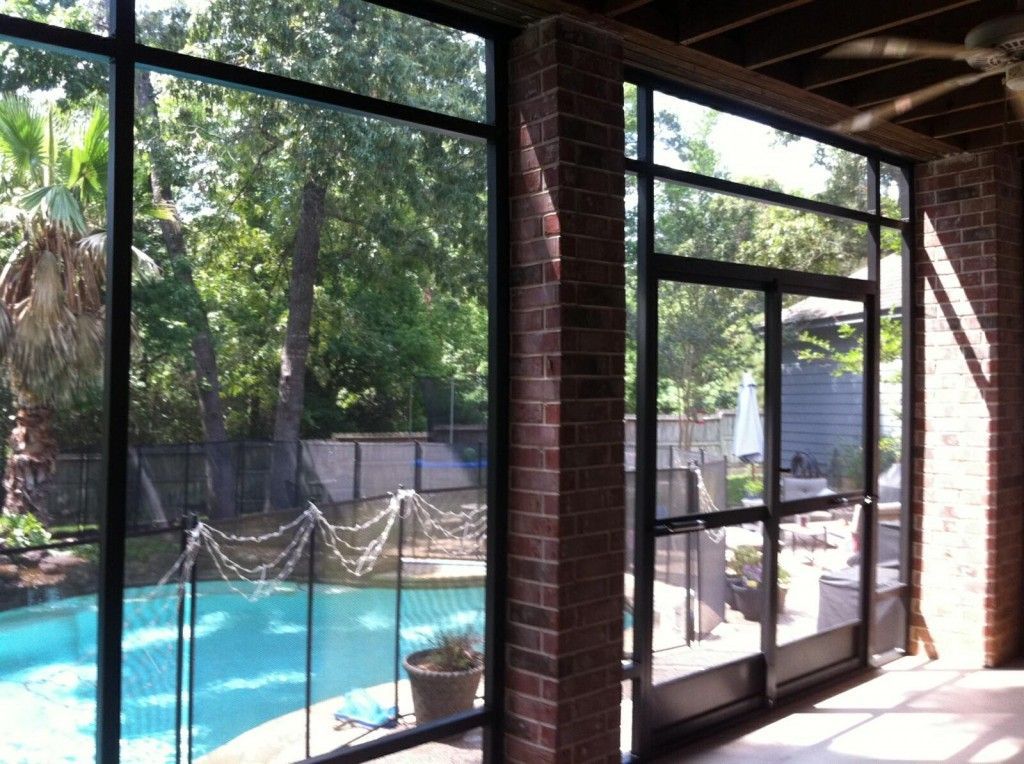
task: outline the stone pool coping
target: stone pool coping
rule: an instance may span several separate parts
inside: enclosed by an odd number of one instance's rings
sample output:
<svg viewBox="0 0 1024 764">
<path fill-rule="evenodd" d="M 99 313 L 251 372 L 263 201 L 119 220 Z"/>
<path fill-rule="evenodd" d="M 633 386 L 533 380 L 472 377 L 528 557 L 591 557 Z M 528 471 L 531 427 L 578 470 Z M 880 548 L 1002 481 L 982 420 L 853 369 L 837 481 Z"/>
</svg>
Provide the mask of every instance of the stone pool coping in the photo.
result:
<svg viewBox="0 0 1024 764">
<path fill-rule="evenodd" d="M 266 722 L 245 732 L 198 759 L 197 764 L 287 764 L 305 759 L 305 709 L 299 709 Z M 415 726 L 414 716 L 407 716 L 400 720 L 398 728 L 382 729 L 369 733 L 363 728 L 339 723 L 334 718 L 334 711 L 341 705 L 342 695 L 313 704 L 310 709 L 310 751 L 313 756 L 324 754 L 354 742 L 367 742 Z M 457 737 L 415 747 L 416 761 L 426 764 L 468 764 L 482 761 L 482 737 L 478 729 Z M 394 684 L 390 682 L 365 689 L 383 707 L 394 705 Z M 409 681 L 403 678 L 398 684 L 399 710 L 404 713 L 412 711 L 412 699 Z M 481 682 L 480 695 L 484 691 Z M 404 760 L 409 760 L 407 751 Z"/>
</svg>

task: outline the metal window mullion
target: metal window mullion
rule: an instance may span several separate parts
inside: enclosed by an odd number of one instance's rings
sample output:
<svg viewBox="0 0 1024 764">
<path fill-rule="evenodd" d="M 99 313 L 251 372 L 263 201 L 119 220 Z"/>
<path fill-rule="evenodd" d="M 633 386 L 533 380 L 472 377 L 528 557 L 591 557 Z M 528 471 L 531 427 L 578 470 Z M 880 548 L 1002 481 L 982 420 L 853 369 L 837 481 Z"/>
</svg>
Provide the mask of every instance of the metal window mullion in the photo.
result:
<svg viewBox="0 0 1024 764">
<path fill-rule="evenodd" d="M 771 189 L 653 163 L 652 169 L 658 179 L 690 187 L 708 190 L 718 194 L 793 209 L 801 212 L 818 214 L 838 219 L 862 223 L 868 223 L 878 218 L 873 213 L 844 207 L 830 203 L 806 198 Z M 634 169 L 639 162 L 631 159 L 628 163 L 629 169 Z"/>
<path fill-rule="evenodd" d="M 106 316 L 104 356 L 102 486 L 104 510 L 100 518 L 100 552 L 97 625 L 97 697 L 96 760 L 102 762 L 118 762 L 120 753 L 122 682 L 122 646 L 129 433 L 132 250 L 133 220 L 134 128 L 134 68 L 130 53 L 135 33 L 135 0 L 112 0 L 109 20 L 117 52 L 109 67 L 109 146 L 107 202 L 108 247 L 105 302 Z"/>
<path fill-rule="evenodd" d="M 767 602 L 763 603 L 765 616 L 762 620 L 761 645 L 765 663 L 765 700 L 769 708 L 775 704 L 778 692 L 777 669 L 778 558 L 779 538 L 781 447 L 782 296 L 777 286 L 765 291 L 765 368 L 764 372 L 765 384 L 764 481 L 765 499 L 768 510 L 763 529 L 763 545 L 762 556 L 763 580 L 768 581 Z"/>
<path fill-rule="evenodd" d="M 502 608 L 506 598 L 507 502 L 509 435 L 509 317 L 510 305 L 509 282 L 509 217 L 508 64 L 508 44 L 501 40 L 488 40 L 487 45 L 488 91 L 488 113 L 491 120 L 499 129 L 487 148 L 488 220 L 488 291 L 489 313 L 488 338 L 488 363 L 487 524 L 487 566 L 485 596 L 485 706 L 488 722 L 484 729 L 483 753 L 485 762 L 501 762 L 504 748 L 505 624 Z"/>
<path fill-rule="evenodd" d="M 861 665 L 869 665 L 874 648 L 875 618 L 875 587 L 877 550 L 876 501 L 879 428 L 880 312 L 879 290 L 865 299 L 862 405 L 863 428 L 864 470 L 863 478 L 864 498 L 860 515 L 863 526 L 862 531 L 861 613 L 862 629 L 858 651 Z M 868 159 L 868 205 L 875 213 L 875 218 L 869 227 L 869 244 L 868 261 L 869 279 L 876 283 L 880 281 L 881 245 L 881 183 L 880 162 L 876 155 Z"/>
<path fill-rule="evenodd" d="M 880 163 L 877 157 L 873 156 L 868 158 L 867 171 L 867 206 L 872 213 L 869 225 L 868 256 L 868 277 L 870 281 L 877 282 L 879 278 L 880 268 L 880 232 L 881 214 Z"/>
<path fill-rule="evenodd" d="M 776 288 L 788 294 L 825 297 L 862 301 L 865 295 L 876 292 L 879 288 L 876 282 L 845 277 L 788 270 L 766 266 L 694 258 L 657 252 L 651 256 L 658 279 L 760 291 Z"/>
<path fill-rule="evenodd" d="M 418 130 L 430 130 L 462 139 L 479 140 L 493 139 L 496 126 L 315 83 L 223 62 L 144 45 L 136 45 L 135 50 L 138 65 L 153 71 L 196 80 L 276 98 L 290 100 L 322 108 L 329 108 L 356 116 L 376 118 Z"/>
<path fill-rule="evenodd" d="M 654 231 L 654 201 L 653 176 L 648 172 L 640 172 L 637 177 L 637 371 L 637 414 L 634 519 L 634 604 L 633 659 L 638 669 L 633 700 L 632 752 L 642 760 L 649 756 L 651 749 L 650 705 L 651 701 L 654 555 L 655 547 L 654 525 L 656 493 L 657 333 L 657 280 L 653 263 Z M 638 157 L 648 163 L 653 153 L 654 130 L 653 93 L 649 88 L 637 87 L 638 118 Z"/>
<path fill-rule="evenodd" d="M 116 42 L 113 38 L 96 33 L 55 26 L 42 22 L 0 13 L 0 40 L 63 55 L 69 55 L 106 64 L 115 53 Z"/>
<path fill-rule="evenodd" d="M 911 535 L 911 508 L 914 495 L 913 478 L 914 423 L 917 393 L 914 378 L 916 364 L 914 323 L 916 315 L 914 276 L 916 272 L 913 255 L 915 242 L 916 206 L 913 196 L 914 182 L 912 167 L 901 167 L 904 179 L 902 207 L 909 221 L 909 227 L 903 231 L 901 242 L 902 265 L 901 354 L 902 389 L 901 394 L 901 509 L 900 513 L 901 541 L 901 581 L 904 585 L 901 594 L 904 615 L 904 639 L 902 647 L 906 649 L 909 639 L 909 623 L 912 603 L 910 581 L 912 540 Z"/>
<path fill-rule="evenodd" d="M 860 515 L 862 526 L 861 616 L 863 625 L 859 656 L 862 665 L 869 665 L 874 645 L 874 608 L 877 549 L 876 538 L 877 469 L 879 420 L 878 414 L 879 374 L 879 299 L 877 293 L 865 299 L 864 366 L 863 370 L 864 466 L 863 478 L 865 494 Z"/>
</svg>

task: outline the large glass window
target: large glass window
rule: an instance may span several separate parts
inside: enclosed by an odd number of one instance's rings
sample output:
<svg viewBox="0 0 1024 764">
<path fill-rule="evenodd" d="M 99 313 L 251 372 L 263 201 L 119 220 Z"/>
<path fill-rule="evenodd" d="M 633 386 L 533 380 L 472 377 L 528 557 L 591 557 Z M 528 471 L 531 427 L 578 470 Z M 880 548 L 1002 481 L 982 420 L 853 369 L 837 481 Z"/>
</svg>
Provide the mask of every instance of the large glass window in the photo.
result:
<svg viewBox="0 0 1024 764">
<path fill-rule="evenodd" d="M 100 429 L 103 394 L 105 252 L 107 140 L 106 69 L 102 65 L 21 46 L 0 45 L 3 88 L 0 95 L 0 239 L 4 267 L 0 279 L 0 407 L 3 415 L 3 504 L 0 519 L 0 712 L 5 718 L 0 761 L 76 760 L 93 750 L 96 708 L 97 592 L 99 584 L 97 529 L 101 511 Z"/>
<path fill-rule="evenodd" d="M 491 190 L 500 111 L 490 107 L 487 41 L 479 36 L 366 2 L 327 5 L 139 3 L 137 39 L 118 46 L 100 35 L 79 37 L 85 53 L 53 52 L 46 26 L 24 44 L 0 43 L 0 239 L 5 267 L 0 278 L 0 399 L 7 430 L 0 533 L 0 708 L 7 721 L 0 761 L 103 761 L 288 760 L 386 749 L 405 760 L 479 761 L 494 687 L 483 677 L 495 652 L 487 601 L 491 516 L 499 512 L 491 421 L 493 352 L 503 344 L 493 329 L 489 300 L 500 280 Z M 98 34 L 107 28 L 105 3 L 3 4 L 0 11 Z M 130 327 L 130 353 L 112 353 L 103 385 L 108 316 L 112 327 Z M 119 254 L 131 253 L 130 290 L 107 289 L 107 273 L 124 274 Z M 405 753 L 401 736 L 432 722 L 438 729 Z M 115 91 L 95 51 L 117 53 Z M 250 71 L 282 75 L 253 89 Z M 127 534 L 110 532 L 122 512 Z M 124 576 L 113 577 L 123 544 Z"/>
<path fill-rule="evenodd" d="M 658 164 L 703 175 L 730 180 L 807 199 L 821 201 L 856 210 L 866 210 L 868 205 L 868 161 L 864 156 L 690 101 L 656 92 L 654 96 L 655 125 L 654 160 Z"/>
<path fill-rule="evenodd" d="M 139 41 L 145 44 L 406 104 L 479 121 L 487 116 L 485 41 L 481 37 L 360 0 L 278 0 L 239 3 L 227 0 L 198 4 L 184 0 L 139 0 L 136 4 Z"/>
</svg>

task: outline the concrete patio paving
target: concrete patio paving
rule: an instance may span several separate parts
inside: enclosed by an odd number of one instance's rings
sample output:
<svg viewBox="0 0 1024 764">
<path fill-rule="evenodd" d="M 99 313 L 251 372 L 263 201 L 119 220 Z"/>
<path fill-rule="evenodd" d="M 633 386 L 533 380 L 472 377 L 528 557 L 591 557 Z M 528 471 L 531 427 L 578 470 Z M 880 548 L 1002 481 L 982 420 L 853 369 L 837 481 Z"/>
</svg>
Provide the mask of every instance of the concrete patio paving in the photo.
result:
<svg viewBox="0 0 1024 764">
<path fill-rule="evenodd" d="M 968 762 L 972 764 L 1024 761 L 1024 660 L 1006 668 L 985 670 L 965 668 L 948 661 L 905 657 L 879 670 L 868 681 L 853 681 L 784 706 L 755 723 L 737 725 L 734 729 L 658 761 L 664 764 L 679 762 L 837 762 L 860 761 L 895 762 Z"/>
</svg>

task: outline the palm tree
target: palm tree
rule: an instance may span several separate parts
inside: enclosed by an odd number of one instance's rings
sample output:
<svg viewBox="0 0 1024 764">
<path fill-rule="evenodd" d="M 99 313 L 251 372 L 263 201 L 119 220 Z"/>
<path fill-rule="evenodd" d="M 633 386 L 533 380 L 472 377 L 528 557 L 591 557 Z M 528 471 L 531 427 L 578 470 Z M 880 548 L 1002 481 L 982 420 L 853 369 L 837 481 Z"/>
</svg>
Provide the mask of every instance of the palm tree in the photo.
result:
<svg viewBox="0 0 1024 764">
<path fill-rule="evenodd" d="M 11 245 L 0 275 L 0 353 L 16 408 L 3 478 L 5 515 L 33 512 L 46 520 L 45 489 L 56 468 L 59 447 L 53 432 L 54 414 L 60 406 L 69 404 L 99 380 L 103 354 L 106 238 L 99 225 L 104 220 L 108 150 L 108 125 L 106 113 L 98 108 L 86 120 L 64 120 L 51 109 L 43 112 L 21 97 L 0 98 L 0 242 Z M 136 252 L 136 265 L 149 273 L 156 268 L 141 252 Z"/>
</svg>

